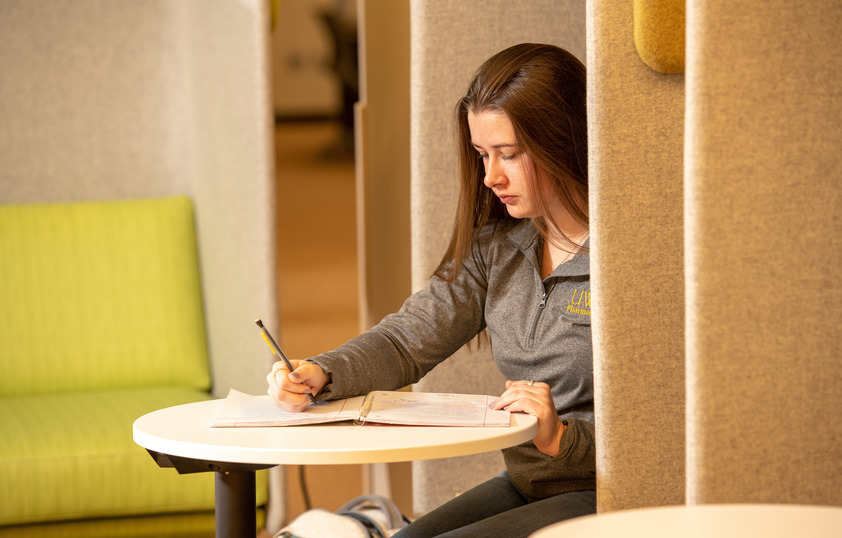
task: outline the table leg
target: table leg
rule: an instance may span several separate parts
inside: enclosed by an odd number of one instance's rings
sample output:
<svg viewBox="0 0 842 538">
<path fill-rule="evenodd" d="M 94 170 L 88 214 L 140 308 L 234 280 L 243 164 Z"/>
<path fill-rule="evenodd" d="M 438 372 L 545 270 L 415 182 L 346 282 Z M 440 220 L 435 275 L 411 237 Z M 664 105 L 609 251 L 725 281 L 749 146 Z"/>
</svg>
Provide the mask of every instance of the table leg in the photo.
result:
<svg viewBox="0 0 842 538">
<path fill-rule="evenodd" d="M 217 471 L 215 478 L 215 537 L 220 538 L 254 538 L 257 533 L 255 500 L 256 496 L 255 471 Z"/>
</svg>

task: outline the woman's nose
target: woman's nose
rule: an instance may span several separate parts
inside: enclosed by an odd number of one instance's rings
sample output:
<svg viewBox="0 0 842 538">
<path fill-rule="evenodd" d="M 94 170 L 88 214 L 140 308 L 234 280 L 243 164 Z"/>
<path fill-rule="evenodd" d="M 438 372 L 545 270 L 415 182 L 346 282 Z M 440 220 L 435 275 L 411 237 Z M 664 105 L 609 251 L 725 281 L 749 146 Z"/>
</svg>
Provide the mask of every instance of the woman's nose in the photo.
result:
<svg viewBox="0 0 842 538">
<path fill-rule="evenodd" d="M 496 161 L 497 160 L 490 157 L 484 161 L 485 172 L 484 183 L 486 187 L 491 188 L 498 186 L 506 181 L 506 177 L 503 173 L 499 165 Z"/>
</svg>

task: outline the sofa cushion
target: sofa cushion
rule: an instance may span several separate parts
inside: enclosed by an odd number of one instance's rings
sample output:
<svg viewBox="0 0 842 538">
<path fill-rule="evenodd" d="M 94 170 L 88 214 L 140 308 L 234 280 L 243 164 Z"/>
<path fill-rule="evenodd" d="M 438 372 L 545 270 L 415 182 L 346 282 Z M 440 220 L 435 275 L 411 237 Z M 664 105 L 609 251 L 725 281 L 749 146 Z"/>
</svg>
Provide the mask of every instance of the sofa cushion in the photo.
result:
<svg viewBox="0 0 842 538">
<path fill-rule="evenodd" d="M 104 519 L 92 519 L 9 526 L 0 528 L 0 535 L 4 538 L 37 538 L 52 537 L 79 538 L 206 538 L 214 536 L 215 524 L 215 517 L 213 512 L 204 511 L 195 513 L 126 517 Z"/>
<path fill-rule="evenodd" d="M 212 510 L 214 503 L 213 473 L 180 475 L 172 469 L 160 469 L 147 451 L 133 442 L 132 423 L 142 415 L 160 408 L 209 398 L 205 391 L 187 388 L 160 387 L 30 396 L 9 396 L 0 398 L 0 459 L 5 475 L 3 481 L 8 495 L 4 494 L 0 503 L 0 525 L 26 522 L 136 514 Z"/>
<path fill-rule="evenodd" d="M 0 206 L 0 275 L 0 395 L 26 395 L 74 391 L 169 385 L 207 389 L 210 384 L 192 207 L 190 199 L 180 196 L 168 198 L 112 202 L 13 205 Z"/>
</svg>

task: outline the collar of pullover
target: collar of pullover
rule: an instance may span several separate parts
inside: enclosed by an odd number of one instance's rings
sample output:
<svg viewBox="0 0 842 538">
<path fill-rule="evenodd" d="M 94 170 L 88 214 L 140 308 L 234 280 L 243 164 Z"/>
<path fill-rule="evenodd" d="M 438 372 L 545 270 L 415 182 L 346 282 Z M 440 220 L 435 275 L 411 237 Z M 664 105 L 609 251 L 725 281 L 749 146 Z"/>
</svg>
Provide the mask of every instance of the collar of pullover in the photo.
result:
<svg viewBox="0 0 842 538">
<path fill-rule="evenodd" d="M 512 245 L 520 250 L 530 259 L 537 260 L 540 253 L 541 245 L 540 235 L 532 223 L 531 219 L 524 219 L 514 226 L 507 234 L 507 239 Z M 584 248 L 587 254 L 577 254 L 571 259 L 557 267 L 552 276 L 561 277 L 589 275 L 590 258 L 587 252 L 590 240 L 585 241 Z"/>
</svg>

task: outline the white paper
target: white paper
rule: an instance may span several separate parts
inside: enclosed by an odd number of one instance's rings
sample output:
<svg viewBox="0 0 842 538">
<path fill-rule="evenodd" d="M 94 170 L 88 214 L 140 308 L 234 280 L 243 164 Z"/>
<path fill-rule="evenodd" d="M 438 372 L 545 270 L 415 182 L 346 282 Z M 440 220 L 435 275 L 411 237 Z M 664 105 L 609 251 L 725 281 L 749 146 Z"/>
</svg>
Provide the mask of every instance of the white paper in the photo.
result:
<svg viewBox="0 0 842 538">
<path fill-rule="evenodd" d="M 248 427 L 281 426 L 324 423 L 354 420 L 358 415 L 359 409 L 364 397 L 360 397 L 312 404 L 303 412 L 288 412 L 278 407 L 269 395 L 250 395 L 231 389 L 223 404 L 219 413 L 210 424 L 211 427 Z"/>
<path fill-rule="evenodd" d="M 474 426 L 507 427 L 510 423 L 510 412 L 501 410 L 492 410 L 488 406 L 497 397 L 481 395 L 432 393 L 379 391 L 370 394 L 371 406 L 365 414 L 365 422 L 393 424 L 441 426 Z"/>
</svg>

